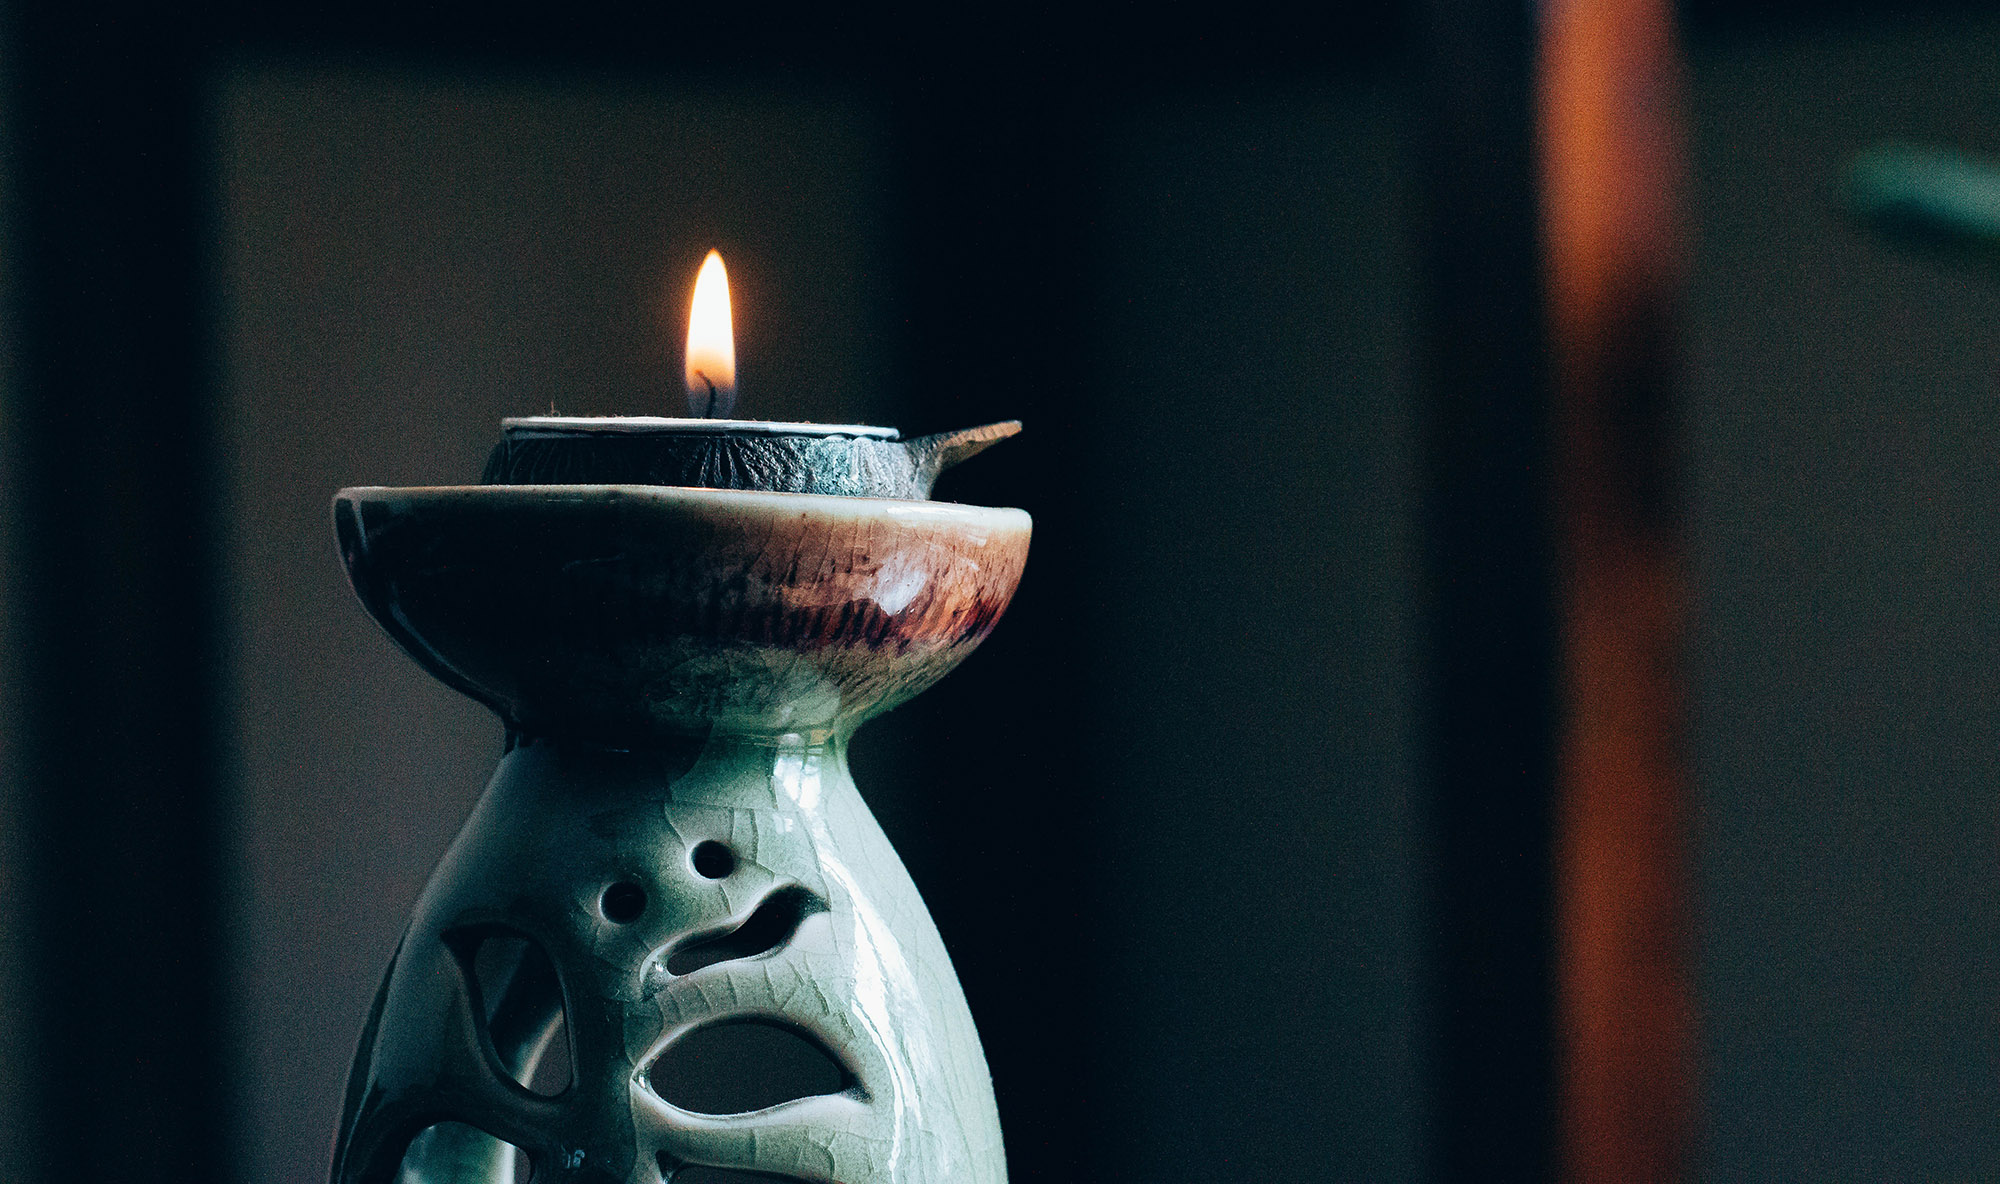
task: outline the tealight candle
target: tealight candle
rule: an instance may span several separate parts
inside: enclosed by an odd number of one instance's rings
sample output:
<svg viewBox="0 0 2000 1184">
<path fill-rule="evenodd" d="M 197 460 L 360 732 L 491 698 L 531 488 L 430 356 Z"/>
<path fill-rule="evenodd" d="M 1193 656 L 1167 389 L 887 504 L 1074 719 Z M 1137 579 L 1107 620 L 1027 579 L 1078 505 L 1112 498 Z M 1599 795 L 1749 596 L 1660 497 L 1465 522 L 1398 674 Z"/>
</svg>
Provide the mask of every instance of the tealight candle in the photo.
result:
<svg viewBox="0 0 2000 1184">
<path fill-rule="evenodd" d="M 730 419 L 738 391 L 727 271 L 719 253 L 711 249 L 699 271 L 691 303 L 685 365 L 690 418 L 533 416 L 504 419 L 503 437 L 490 456 L 482 480 L 486 485 L 624 484 L 719 488 L 926 500 L 938 475 L 945 469 L 1020 431 L 1018 420 L 904 440 L 894 427 Z"/>
</svg>

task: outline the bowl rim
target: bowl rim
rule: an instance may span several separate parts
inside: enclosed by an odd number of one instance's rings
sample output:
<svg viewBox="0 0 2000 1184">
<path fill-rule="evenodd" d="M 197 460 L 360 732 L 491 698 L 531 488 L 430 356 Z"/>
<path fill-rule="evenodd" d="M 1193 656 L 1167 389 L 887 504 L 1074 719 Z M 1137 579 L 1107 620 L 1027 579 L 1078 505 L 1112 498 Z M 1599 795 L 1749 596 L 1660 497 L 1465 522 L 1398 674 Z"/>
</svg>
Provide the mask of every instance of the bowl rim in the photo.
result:
<svg viewBox="0 0 2000 1184">
<path fill-rule="evenodd" d="M 902 438 L 898 428 L 871 425 L 650 416 L 598 417 L 568 416 L 527 416 L 502 419 L 503 436 L 509 439 L 562 438 L 599 435 L 769 435 L 823 437 L 859 437 L 892 441 Z"/>
<path fill-rule="evenodd" d="M 834 520 L 885 518 L 942 525 L 958 524 L 992 529 L 1031 528 L 1033 519 L 1024 509 L 942 501 L 683 486 L 617 484 L 475 485 L 399 486 L 362 485 L 345 487 L 335 492 L 333 503 L 379 503 L 397 500 L 428 503 L 455 501 L 506 503 L 601 502 L 608 504 L 634 501 L 778 513 L 801 513 Z"/>
</svg>

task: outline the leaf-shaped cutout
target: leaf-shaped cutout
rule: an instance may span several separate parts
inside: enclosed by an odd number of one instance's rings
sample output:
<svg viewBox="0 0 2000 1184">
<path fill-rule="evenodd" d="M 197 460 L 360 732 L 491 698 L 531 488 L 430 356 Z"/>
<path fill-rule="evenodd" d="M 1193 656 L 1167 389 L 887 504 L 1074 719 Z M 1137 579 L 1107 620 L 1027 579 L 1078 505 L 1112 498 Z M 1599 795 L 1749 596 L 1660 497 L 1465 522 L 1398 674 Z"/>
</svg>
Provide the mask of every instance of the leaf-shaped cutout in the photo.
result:
<svg viewBox="0 0 2000 1184">
<path fill-rule="evenodd" d="M 500 1062 L 517 1083 L 543 1096 L 557 1096 L 567 1090 L 573 1078 L 565 1008 L 560 979 L 549 957 L 539 944 L 513 931 L 496 929 L 459 939 L 472 942 L 468 961 L 482 1020 Z"/>
<path fill-rule="evenodd" d="M 804 1097 L 844 1092 L 854 1084 L 853 1074 L 816 1039 L 797 1029 L 762 1020 L 737 1020 L 715 1023 L 693 1030 L 671 1044 L 652 1065 L 648 1075 L 654 1091 L 667 1102 L 689 1112 L 716 1115 L 747 1113 Z"/>
<path fill-rule="evenodd" d="M 741 925 L 725 932 L 699 935 L 683 941 L 670 952 L 666 964 L 671 975 L 685 975 L 719 962 L 756 957 L 785 946 L 808 917 L 828 910 L 825 902 L 802 886 L 790 885 L 768 895 Z"/>
<path fill-rule="evenodd" d="M 460 1122 L 441 1122 L 419 1132 L 407 1147 L 394 1184 L 455 1184 L 460 1181 L 478 1180 L 485 1184 L 526 1184 L 530 1175 L 527 1156 L 520 1149 L 476 1127 Z"/>
</svg>

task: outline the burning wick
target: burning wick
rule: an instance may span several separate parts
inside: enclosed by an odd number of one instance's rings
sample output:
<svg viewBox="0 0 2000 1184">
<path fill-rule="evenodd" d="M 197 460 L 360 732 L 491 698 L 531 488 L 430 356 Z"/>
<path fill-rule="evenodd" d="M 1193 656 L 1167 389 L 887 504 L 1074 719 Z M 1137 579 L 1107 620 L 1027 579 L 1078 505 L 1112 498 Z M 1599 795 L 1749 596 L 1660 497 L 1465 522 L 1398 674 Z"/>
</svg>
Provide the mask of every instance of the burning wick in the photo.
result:
<svg viewBox="0 0 2000 1184">
<path fill-rule="evenodd" d="M 685 375 L 689 414 L 699 418 L 726 418 L 734 408 L 736 392 L 733 329 L 727 276 L 722 257 L 712 249 L 702 264 L 693 290 L 685 357 Z"/>
<path fill-rule="evenodd" d="M 717 406 L 718 396 L 717 389 L 713 381 L 708 379 L 706 375 L 697 370 L 694 375 L 706 386 L 708 393 L 707 398 L 703 405 L 700 417 L 705 418 L 715 418 L 717 414 Z M 696 397 L 696 392 L 691 388 L 689 393 L 691 411 Z"/>
</svg>

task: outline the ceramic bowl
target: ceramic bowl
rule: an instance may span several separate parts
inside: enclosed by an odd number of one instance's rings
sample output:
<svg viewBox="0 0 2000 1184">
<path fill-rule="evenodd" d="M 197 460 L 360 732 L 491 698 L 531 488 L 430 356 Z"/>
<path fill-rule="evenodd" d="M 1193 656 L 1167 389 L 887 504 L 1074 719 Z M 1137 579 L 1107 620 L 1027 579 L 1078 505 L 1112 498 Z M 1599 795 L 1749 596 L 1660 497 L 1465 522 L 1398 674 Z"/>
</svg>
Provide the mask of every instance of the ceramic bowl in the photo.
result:
<svg viewBox="0 0 2000 1184">
<path fill-rule="evenodd" d="M 635 485 L 496 485 L 342 490 L 333 501 L 338 543 L 351 583 L 368 611 L 400 646 L 443 681 L 494 708 L 515 736 L 555 737 L 623 747 L 716 730 L 752 735 L 830 737 L 908 699 L 941 678 L 989 634 L 1015 591 L 1024 565 L 1032 523 L 1021 510 L 916 501 Z"/>
</svg>

